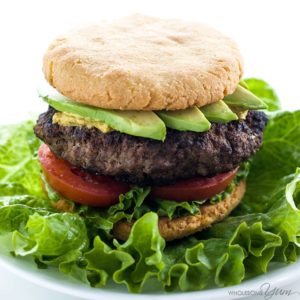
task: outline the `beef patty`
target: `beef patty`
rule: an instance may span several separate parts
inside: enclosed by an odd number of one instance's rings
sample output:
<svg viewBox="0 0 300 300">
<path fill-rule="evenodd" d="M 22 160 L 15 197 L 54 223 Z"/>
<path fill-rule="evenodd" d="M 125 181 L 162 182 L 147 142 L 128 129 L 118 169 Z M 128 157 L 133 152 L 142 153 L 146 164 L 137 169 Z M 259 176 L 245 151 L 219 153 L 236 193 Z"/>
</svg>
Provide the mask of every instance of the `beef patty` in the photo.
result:
<svg viewBox="0 0 300 300">
<path fill-rule="evenodd" d="M 177 180 L 199 176 L 212 176 L 218 173 L 230 171 L 249 159 L 260 147 L 262 142 L 262 133 L 267 121 L 266 115 L 259 111 L 249 111 L 246 120 L 240 121 L 233 121 L 226 124 L 213 123 L 210 130 L 202 133 L 177 131 L 167 128 L 167 135 L 164 142 L 145 138 L 132 136 L 115 131 L 104 133 L 95 128 L 89 129 L 85 127 L 69 126 L 64 126 L 52 123 L 52 117 L 56 111 L 50 107 L 48 111 L 40 116 L 35 127 L 35 134 L 48 145 L 57 156 L 68 161 L 73 165 L 89 171 L 111 176 L 120 181 L 142 186 L 151 185 L 162 185 L 173 183 Z"/>
</svg>

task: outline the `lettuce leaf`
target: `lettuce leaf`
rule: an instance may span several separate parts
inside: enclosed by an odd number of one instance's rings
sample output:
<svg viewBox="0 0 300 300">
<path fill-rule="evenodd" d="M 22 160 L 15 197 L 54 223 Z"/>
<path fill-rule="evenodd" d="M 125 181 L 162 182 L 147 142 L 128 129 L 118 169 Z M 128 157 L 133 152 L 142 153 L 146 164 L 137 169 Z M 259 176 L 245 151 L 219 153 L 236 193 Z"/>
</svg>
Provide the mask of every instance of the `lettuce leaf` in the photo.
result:
<svg viewBox="0 0 300 300">
<path fill-rule="evenodd" d="M 248 78 L 243 80 L 246 84 L 248 89 L 257 96 L 265 102 L 268 106 L 268 110 L 271 111 L 276 111 L 280 109 L 281 108 L 279 99 L 276 93 L 272 87 L 265 81 L 261 79 L 253 78 Z"/>
<path fill-rule="evenodd" d="M 27 122 L 19 125 L 0 127 L 0 237 L 9 234 L 11 244 L 7 249 L 12 249 L 15 255 L 32 257 L 40 268 L 55 266 L 61 272 L 93 287 L 104 287 L 111 280 L 117 284 L 126 285 L 130 292 L 140 292 L 156 282 L 157 286 L 167 291 L 179 290 L 183 291 L 198 290 L 214 285 L 220 287 L 237 284 L 246 279 L 268 271 L 271 262 L 289 263 L 295 261 L 299 253 L 300 217 L 300 171 L 299 167 L 300 161 L 300 111 L 278 113 L 273 115 L 266 129 L 262 148 L 251 161 L 247 192 L 241 204 L 228 218 L 193 236 L 177 241 L 166 243 L 160 235 L 158 228 L 158 214 L 150 211 L 143 204 L 149 190 L 136 188 L 121 197 L 119 203 L 107 210 L 92 209 L 84 206 L 75 206 L 73 212 L 62 213 L 55 210 L 41 188 L 40 181 L 40 168 L 36 158 L 36 154 L 39 142 L 32 133 L 32 122 Z M 121 218 L 137 219 L 127 241 L 123 243 L 113 240 L 110 234 L 113 224 Z M 169 204 L 163 211 L 167 214 L 175 208 Z M 60 199 L 52 194 L 51 202 Z M 190 207 L 184 208 L 189 212 Z"/>
<path fill-rule="evenodd" d="M 123 195 L 120 195 L 118 203 L 106 209 L 97 210 L 82 206 L 75 208 L 78 213 L 83 213 L 86 218 L 101 219 L 101 223 L 106 219 L 106 223 L 105 227 L 101 227 L 108 234 L 107 230 L 110 231 L 115 223 L 122 219 L 126 219 L 128 221 L 139 219 L 140 217 L 148 212 L 155 212 L 160 216 L 166 216 L 171 219 L 180 216 L 199 213 L 201 204 L 207 201 L 212 204 L 214 204 L 225 199 L 226 196 L 232 192 L 235 187 L 241 180 L 245 180 L 247 178 L 249 171 L 249 164 L 245 163 L 240 167 L 236 177 L 226 190 L 216 195 L 210 199 L 205 200 L 185 201 L 180 202 L 176 201 L 160 199 L 146 199 L 150 192 L 150 188 L 133 187 L 130 191 Z M 48 195 L 50 199 L 59 199 L 63 198 L 59 195 L 45 182 L 46 189 L 49 190 Z"/>
<path fill-rule="evenodd" d="M 251 164 L 249 177 L 247 183 L 247 192 L 239 209 L 240 213 L 253 212 L 265 212 L 281 203 L 280 197 L 284 192 L 287 183 L 291 181 L 296 168 L 300 165 L 300 111 L 290 112 L 277 113 L 276 116 L 270 119 L 264 133 L 263 147 L 255 156 Z"/>
<path fill-rule="evenodd" d="M 39 196 L 43 196 L 43 193 L 40 182 L 40 167 L 37 158 L 37 152 L 40 142 L 35 136 L 32 129 L 34 124 L 31 120 L 17 125 L 1 126 L 0 129 L 0 184 L 11 184 L 19 187 L 21 186 L 26 190 L 27 194 Z"/>
<path fill-rule="evenodd" d="M 271 261 L 284 262 L 291 262 L 295 261 L 298 246 L 297 237 L 300 231 L 300 212 L 295 205 L 293 195 L 300 187 L 300 169 L 298 169 L 292 180 L 287 186 L 281 197 L 281 208 L 272 210 L 266 214 L 255 213 L 228 218 L 194 237 L 188 239 L 184 244 L 172 245 L 164 252 L 166 265 L 160 275 L 166 290 L 174 290 L 178 288 L 184 291 L 201 289 L 209 285 L 214 284 L 221 287 L 240 283 L 244 279 L 266 272 Z"/>
</svg>

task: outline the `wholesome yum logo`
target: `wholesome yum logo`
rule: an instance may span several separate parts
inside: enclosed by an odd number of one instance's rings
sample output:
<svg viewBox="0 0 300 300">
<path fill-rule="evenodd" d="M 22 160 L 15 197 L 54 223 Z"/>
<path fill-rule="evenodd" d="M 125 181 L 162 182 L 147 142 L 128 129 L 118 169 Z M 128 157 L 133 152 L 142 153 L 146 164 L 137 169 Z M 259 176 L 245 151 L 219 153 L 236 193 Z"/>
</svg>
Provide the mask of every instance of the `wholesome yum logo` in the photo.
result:
<svg viewBox="0 0 300 300">
<path fill-rule="evenodd" d="M 299 295 L 300 297 L 300 293 L 299 291 L 295 291 L 291 289 L 284 289 L 276 287 L 272 287 L 270 283 L 264 283 L 256 290 L 234 290 L 228 291 L 228 295 L 237 297 L 248 296 L 260 296 L 264 298 L 265 300 L 269 300 L 273 298 L 274 297 L 281 297 L 279 298 L 295 295 Z"/>
</svg>

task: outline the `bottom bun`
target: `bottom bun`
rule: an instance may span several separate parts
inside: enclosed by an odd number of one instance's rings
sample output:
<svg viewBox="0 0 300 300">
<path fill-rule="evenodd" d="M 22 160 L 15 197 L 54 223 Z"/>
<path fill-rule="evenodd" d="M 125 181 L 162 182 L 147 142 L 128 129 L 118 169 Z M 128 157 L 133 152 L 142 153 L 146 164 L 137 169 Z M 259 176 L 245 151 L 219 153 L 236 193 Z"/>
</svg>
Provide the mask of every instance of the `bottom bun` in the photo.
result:
<svg viewBox="0 0 300 300">
<path fill-rule="evenodd" d="M 213 224 L 222 220 L 231 213 L 231 212 L 241 201 L 244 195 L 246 187 L 246 183 L 243 181 L 236 186 L 235 190 L 222 201 L 216 204 L 201 205 L 199 214 L 193 215 L 189 215 L 172 219 L 165 217 L 160 217 L 158 223 L 160 234 L 165 240 L 169 241 L 182 238 L 200 231 L 208 227 Z M 121 240 L 127 240 L 134 222 L 120 221 L 114 225 L 113 232 L 115 237 Z"/>
</svg>

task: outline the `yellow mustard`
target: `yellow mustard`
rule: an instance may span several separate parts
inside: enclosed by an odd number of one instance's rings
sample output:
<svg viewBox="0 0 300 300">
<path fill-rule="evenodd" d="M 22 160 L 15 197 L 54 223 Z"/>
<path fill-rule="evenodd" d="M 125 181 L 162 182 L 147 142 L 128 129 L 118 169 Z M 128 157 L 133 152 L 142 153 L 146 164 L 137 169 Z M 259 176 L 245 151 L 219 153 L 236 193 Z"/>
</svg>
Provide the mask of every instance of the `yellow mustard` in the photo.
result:
<svg viewBox="0 0 300 300">
<path fill-rule="evenodd" d="M 89 118 L 85 118 L 77 115 L 65 112 L 57 112 L 53 115 L 52 122 L 64 126 L 80 126 L 90 128 L 94 127 L 98 129 L 103 133 L 107 133 L 113 130 L 110 126 L 100 121 L 96 121 Z"/>
</svg>

